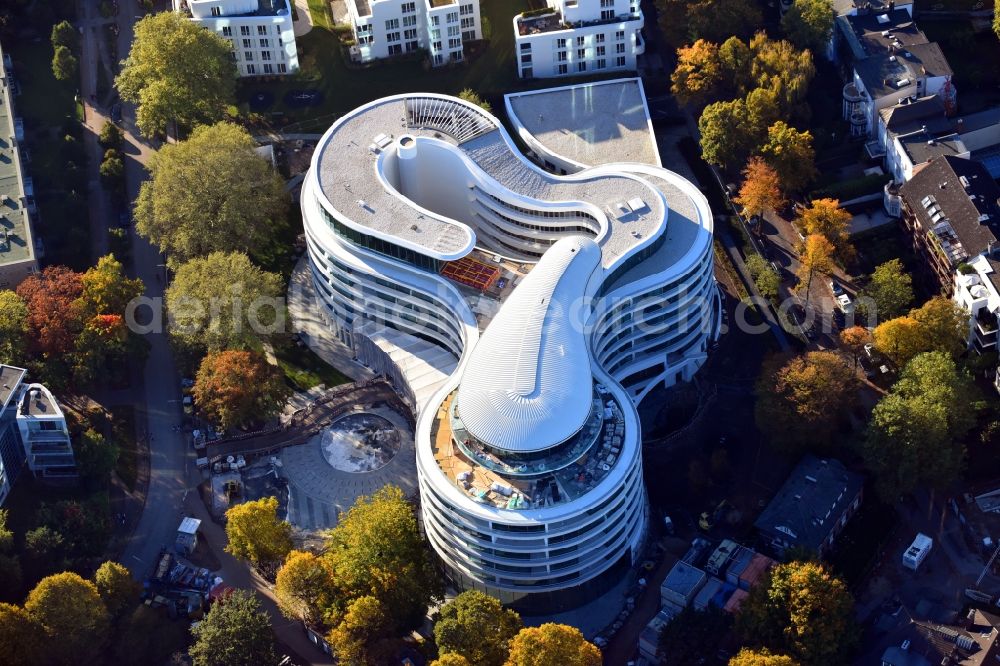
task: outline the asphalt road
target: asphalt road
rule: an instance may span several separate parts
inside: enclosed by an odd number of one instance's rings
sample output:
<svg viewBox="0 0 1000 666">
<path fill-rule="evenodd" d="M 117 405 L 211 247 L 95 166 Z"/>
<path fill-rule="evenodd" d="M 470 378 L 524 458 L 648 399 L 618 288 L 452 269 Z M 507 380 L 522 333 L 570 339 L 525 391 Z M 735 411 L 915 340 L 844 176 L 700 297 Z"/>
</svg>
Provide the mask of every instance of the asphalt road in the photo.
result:
<svg viewBox="0 0 1000 666">
<path fill-rule="evenodd" d="M 184 443 L 182 433 L 173 430 L 181 424 L 182 416 L 178 375 L 165 330 L 149 332 L 146 338 L 150 345 L 149 355 L 144 368 L 141 401 L 145 403 L 146 422 L 137 426 L 147 435 L 150 454 L 150 478 L 145 507 L 133 536 L 123 553 L 122 562 L 131 569 L 136 578 L 141 579 L 151 570 L 161 547 L 172 543 L 183 512 L 184 500 L 189 488 L 188 472 L 194 470 L 193 450 Z M 126 192 L 129 201 L 135 201 L 142 183 L 148 176 L 144 164 L 153 151 L 152 146 L 138 135 L 135 125 L 135 107 L 129 104 L 122 104 L 122 111 L 125 139 Z M 132 245 L 134 274 L 143 280 L 146 287 L 145 295 L 152 299 L 163 299 L 163 259 L 158 250 L 131 229 L 130 233 Z M 124 56 L 129 51 L 133 35 L 133 23 L 138 12 L 135 0 L 120 0 L 118 52 Z"/>
</svg>

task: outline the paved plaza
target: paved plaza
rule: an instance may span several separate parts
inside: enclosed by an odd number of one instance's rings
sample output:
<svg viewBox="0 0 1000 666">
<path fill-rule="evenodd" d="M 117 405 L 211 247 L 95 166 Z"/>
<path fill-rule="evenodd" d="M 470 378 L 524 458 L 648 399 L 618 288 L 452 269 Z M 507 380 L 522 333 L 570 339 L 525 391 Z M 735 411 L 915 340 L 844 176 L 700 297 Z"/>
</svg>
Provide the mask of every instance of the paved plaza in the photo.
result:
<svg viewBox="0 0 1000 666">
<path fill-rule="evenodd" d="M 332 441 L 338 441 L 341 446 L 358 446 L 357 455 L 349 456 L 341 452 L 333 458 L 341 468 L 352 468 L 345 461 L 354 460 L 354 468 L 359 470 L 376 465 L 367 464 L 372 455 L 371 447 L 364 442 L 343 435 L 340 418 L 332 424 L 332 433 L 325 431 L 313 437 L 308 443 L 283 449 L 280 455 L 284 475 L 288 482 L 288 519 L 296 528 L 307 531 L 328 529 L 336 525 L 339 513 L 350 508 L 359 496 L 371 494 L 387 484 L 399 485 L 407 496 L 416 496 L 417 492 L 414 440 L 414 434 L 406 418 L 388 407 L 381 406 L 370 409 L 357 408 L 348 418 L 356 421 L 355 414 L 373 414 L 386 420 L 394 426 L 399 449 L 391 456 L 384 450 L 378 467 L 369 471 L 347 471 L 335 468 L 324 453 L 324 442 L 328 453 Z M 358 432 L 349 422 L 345 430 Z"/>
</svg>

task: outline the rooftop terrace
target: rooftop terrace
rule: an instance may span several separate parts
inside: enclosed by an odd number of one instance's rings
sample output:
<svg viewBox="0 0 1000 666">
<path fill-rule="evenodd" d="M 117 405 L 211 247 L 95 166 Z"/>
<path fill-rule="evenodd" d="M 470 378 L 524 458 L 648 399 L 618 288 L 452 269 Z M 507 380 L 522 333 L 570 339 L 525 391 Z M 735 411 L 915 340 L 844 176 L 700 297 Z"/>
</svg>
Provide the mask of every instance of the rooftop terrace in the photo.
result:
<svg viewBox="0 0 1000 666">
<path fill-rule="evenodd" d="M 600 19 L 588 21 L 565 22 L 558 10 L 552 9 L 538 14 L 530 13 L 526 16 L 522 14 L 515 17 L 519 36 L 527 36 L 563 30 L 568 30 L 580 27 L 614 24 L 640 19 L 639 15 L 625 14 L 618 15 L 609 19 Z"/>
<path fill-rule="evenodd" d="M 632 162 L 661 166 L 655 138 L 649 120 L 641 79 L 630 78 L 579 86 L 570 86 L 506 95 L 506 104 L 513 123 L 519 124 L 550 151 L 579 164 L 591 166 L 619 162 Z"/>
<path fill-rule="evenodd" d="M 624 420 L 620 407 L 614 401 L 597 411 L 599 420 L 587 436 L 595 435 L 589 446 L 572 448 L 550 460 L 544 459 L 533 461 L 530 470 L 527 464 L 509 464 L 475 446 L 459 441 L 465 432 L 453 430 L 453 422 L 454 400 L 457 392 L 453 392 L 442 404 L 432 425 L 431 440 L 435 460 L 448 479 L 477 502 L 504 509 L 525 510 L 552 506 L 572 501 L 593 489 L 608 475 L 617 462 L 623 446 Z"/>
</svg>

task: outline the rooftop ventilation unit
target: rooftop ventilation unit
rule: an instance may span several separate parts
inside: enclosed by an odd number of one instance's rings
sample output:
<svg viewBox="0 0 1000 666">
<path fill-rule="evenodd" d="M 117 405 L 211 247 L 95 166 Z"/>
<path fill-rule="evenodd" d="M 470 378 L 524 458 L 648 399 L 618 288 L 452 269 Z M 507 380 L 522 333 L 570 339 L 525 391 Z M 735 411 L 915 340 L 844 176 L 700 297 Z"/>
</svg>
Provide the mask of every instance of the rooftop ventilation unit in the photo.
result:
<svg viewBox="0 0 1000 666">
<path fill-rule="evenodd" d="M 968 179 L 965 175 L 963 175 L 959 177 L 960 182 L 965 189 L 968 190 L 970 186 L 970 183 Z"/>
<path fill-rule="evenodd" d="M 910 84 L 910 79 L 908 78 L 902 78 L 897 81 L 897 87 L 901 88 L 906 86 Z"/>
</svg>

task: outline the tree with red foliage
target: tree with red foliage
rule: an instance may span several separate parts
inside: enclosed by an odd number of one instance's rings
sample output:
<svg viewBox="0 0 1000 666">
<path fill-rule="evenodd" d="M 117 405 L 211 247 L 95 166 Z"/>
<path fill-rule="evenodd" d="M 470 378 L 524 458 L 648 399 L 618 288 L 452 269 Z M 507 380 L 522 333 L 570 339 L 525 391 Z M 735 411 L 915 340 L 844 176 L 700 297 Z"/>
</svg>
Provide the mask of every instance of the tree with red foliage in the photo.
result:
<svg viewBox="0 0 1000 666">
<path fill-rule="evenodd" d="M 80 274 L 64 266 L 50 266 L 41 273 L 29 276 L 15 290 L 28 307 L 28 338 L 31 349 L 48 357 L 62 355 L 72 350 L 76 334 L 83 328 L 78 301 L 83 289 Z"/>
<path fill-rule="evenodd" d="M 224 429 L 256 421 L 263 421 L 276 413 L 281 406 L 288 390 L 279 372 L 256 352 L 229 350 L 209 354 L 203 359 L 196 376 L 193 392 L 196 403 L 216 423 Z"/>
</svg>

